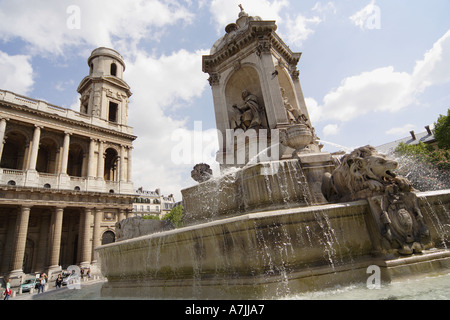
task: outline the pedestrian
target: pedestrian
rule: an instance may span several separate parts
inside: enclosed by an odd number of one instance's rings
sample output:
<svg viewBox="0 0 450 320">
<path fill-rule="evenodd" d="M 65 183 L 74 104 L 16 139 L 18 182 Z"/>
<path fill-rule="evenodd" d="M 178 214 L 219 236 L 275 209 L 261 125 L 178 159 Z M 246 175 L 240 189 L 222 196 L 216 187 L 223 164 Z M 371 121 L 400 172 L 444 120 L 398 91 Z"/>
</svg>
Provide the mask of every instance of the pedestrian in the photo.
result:
<svg viewBox="0 0 450 320">
<path fill-rule="evenodd" d="M 38 287 L 38 295 L 40 292 L 44 293 L 45 289 L 46 279 L 45 274 L 41 274 L 40 279 L 39 277 L 40 283 Z"/>
<path fill-rule="evenodd" d="M 61 274 L 59 274 L 56 280 L 56 288 L 61 288 L 62 282 L 63 280 Z"/>
<path fill-rule="evenodd" d="M 91 276 L 91 271 L 90 266 L 87 271 L 87 275 L 89 279 Z"/>
<path fill-rule="evenodd" d="M 9 300 L 9 299 L 11 295 L 10 281 L 9 278 L 6 278 L 5 280 L 6 286 L 6 290 L 5 288 L 4 294 L 5 296 L 3 300 Z"/>
</svg>

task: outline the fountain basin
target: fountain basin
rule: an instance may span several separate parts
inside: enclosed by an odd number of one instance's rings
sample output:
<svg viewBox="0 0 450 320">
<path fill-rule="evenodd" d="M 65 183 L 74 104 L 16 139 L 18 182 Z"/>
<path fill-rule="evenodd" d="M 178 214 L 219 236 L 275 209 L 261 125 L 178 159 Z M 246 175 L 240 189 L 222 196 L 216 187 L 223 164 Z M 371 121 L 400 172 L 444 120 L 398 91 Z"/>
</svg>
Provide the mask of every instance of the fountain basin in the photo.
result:
<svg viewBox="0 0 450 320">
<path fill-rule="evenodd" d="M 438 249 L 412 256 L 399 258 L 389 253 L 379 251 L 375 244 L 379 236 L 374 230 L 369 206 L 366 200 L 340 204 L 332 204 L 247 214 L 128 240 L 96 248 L 99 254 L 103 274 L 108 280 L 101 289 L 104 297 L 139 297 L 163 299 L 181 298 L 186 299 L 273 299 L 296 293 L 367 280 L 367 266 L 374 265 L 380 266 L 383 281 L 392 281 L 406 274 L 417 275 L 447 273 L 450 268 L 450 255 L 447 248 L 449 241 L 449 191 L 418 194 L 421 209 L 430 228 L 431 238 Z"/>
</svg>

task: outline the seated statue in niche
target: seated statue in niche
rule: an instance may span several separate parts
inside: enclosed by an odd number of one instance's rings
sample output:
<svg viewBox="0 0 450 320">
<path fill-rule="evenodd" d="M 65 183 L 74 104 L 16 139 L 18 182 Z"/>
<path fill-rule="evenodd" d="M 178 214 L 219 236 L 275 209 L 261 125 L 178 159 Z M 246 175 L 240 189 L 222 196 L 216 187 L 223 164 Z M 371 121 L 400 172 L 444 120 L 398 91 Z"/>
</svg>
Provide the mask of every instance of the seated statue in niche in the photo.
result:
<svg viewBox="0 0 450 320">
<path fill-rule="evenodd" d="M 257 96 L 252 94 L 247 90 L 242 91 L 242 98 L 244 102 L 241 106 L 236 105 L 236 104 L 232 106 L 234 113 L 231 119 L 231 128 L 236 130 L 237 129 L 242 129 L 245 131 L 249 129 L 257 129 L 261 127 L 262 122 L 260 113 L 262 112 L 262 108 L 259 104 Z"/>
<path fill-rule="evenodd" d="M 290 104 L 288 99 L 284 88 L 280 88 L 284 106 L 287 112 L 288 118 L 290 124 L 303 124 L 309 126 L 307 122 L 308 121 L 307 117 L 303 114 L 302 114 L 298 108 L 295 108 Z"/>
</svg>

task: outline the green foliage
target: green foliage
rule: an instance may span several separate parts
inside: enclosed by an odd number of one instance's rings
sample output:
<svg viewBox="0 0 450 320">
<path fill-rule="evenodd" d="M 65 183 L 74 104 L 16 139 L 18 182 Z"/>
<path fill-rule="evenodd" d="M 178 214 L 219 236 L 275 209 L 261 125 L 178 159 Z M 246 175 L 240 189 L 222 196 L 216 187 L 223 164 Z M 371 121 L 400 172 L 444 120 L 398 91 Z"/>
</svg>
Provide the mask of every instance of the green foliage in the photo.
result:
<svg viewBox="0 0 450 320">
<path fill-rule="evenodd" d="M 438 143 L 439 148 L 444 149 L 450 149 L 450 107 L 447 112 L 447 116 L 441 115 L 440 116 L 435 124 L 434 134 L 436 139 Z"/>
<path fill-rule="evenodd" d="M 157 216 L 153 215 L 147 215 L 143 216 L 143 219 L 150 220 L 159 220 L 161 219 Z"/>
<path fill-rule="evenodd" d="M 432 164 L 441 170 L 450 170 L 450 149 L 442 149 L 436 150 L 431 146 L 421 142 L 416 145 L 408 145 L 404 143 L 400 143 L 396 150 L 397 153 L 401 155 L 409 155 L 414 156 L 417 160 Z"/>
<path fill-rule="evenodd" d="M 164 216 L 163 220 L 168 220 L 177 228 L 183 227 L 184 223 L 183 224 L 184 212 L 184 207 L 181 205 L 178 206 L 173 208 L 168 214 Z"/>
</svg>

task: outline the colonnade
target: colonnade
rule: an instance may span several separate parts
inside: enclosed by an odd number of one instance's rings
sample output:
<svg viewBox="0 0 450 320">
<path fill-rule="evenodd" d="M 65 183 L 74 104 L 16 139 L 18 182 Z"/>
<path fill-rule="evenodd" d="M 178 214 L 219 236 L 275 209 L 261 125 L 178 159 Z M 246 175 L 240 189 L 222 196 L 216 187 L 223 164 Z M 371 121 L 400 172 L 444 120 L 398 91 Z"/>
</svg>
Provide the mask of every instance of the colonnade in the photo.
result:
<svg viewBox="0 0 450 320">
<path fill-rule="evenodd" d="M 16 232 L 7 234 L 4 244 L 5 248 L 9 246 L 12 250 L 3 250 L 3 255 L 0 269 L 7 272 L 10 278 L 20 278 L 24 272 L 23 268 L 29 228 L 30 214 L 33 206 L 23 205 L 18 208 L 15 221 L 10 218 L 8 228 L 15 228 Z M 38 250 L 38 255 L 43 253 L 47 250 L 47 254 L 42 255 L 46 257 L 45 261 L 40 261 L 34 264 L 37 272 L 47 272 L 50 277 L 53 272 L 57 272 L 61 271 L 60 264 L 61 243 L 63 228 L 63 223 L 65 207 L 48 207 L 51 211 L 51 218 L 42 220 L 38 246 L 33 250 Z M 105 208 L 80 208 L 79 228 L 78 232 L 80 248 L 78 248 L 77 257 L 77 264 L 81 267 L 87 267 L 98 262 L 94 249 L 102 244 L 102 229 L 103 215 Z M 118 221 L 125 219 L 129 215 L 129 210 L 118 210 Z M 116 221 L 111 221 L 113 227 Z"/>
<path fill-rule="evenodd" d="M 104 140 L 98 139 L 91 137 L 86 137 L 89 141 L 87 164 L 87 169 L 85 175 L 88 178 L 93 178 L 104 179 L 105 171 L 105 145 L 107 149 L 111 144 Z M 132 182 L 132 146 L 116 145 L 117 159 L 119 164 L 118 168 L 119 172 L 116 181 L 127 182 Z M 44 127 L 39 125 L 34 125 L 34 128 L 28 160 L 28 165 L 24 168 L 25 170 L 36 171 L 40 143 L 41 137 L 41 133 Z M 67 175 L 68 171 L 69 155 L 72 132 L 65 131 L 64 136 L 62 150 L 60 157 L 59 172 L 54 173 Z M 0 161 L 3 154 L 3 147 L 6 140 L 5 136 L 8 118 L 0 118 Z M 96 152 L 99 155 L 96 157 Z"/>
</svg>

